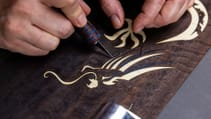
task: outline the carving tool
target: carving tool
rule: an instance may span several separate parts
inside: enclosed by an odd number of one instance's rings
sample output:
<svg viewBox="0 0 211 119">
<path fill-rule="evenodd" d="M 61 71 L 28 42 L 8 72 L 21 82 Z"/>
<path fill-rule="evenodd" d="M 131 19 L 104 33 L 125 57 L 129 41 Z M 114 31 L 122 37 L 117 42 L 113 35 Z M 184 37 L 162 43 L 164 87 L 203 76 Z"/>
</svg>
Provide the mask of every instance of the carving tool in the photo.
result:
<svg viewBox="0 0 211 119">
<path fill-rule="evenodd" d="M 89 20 L 86 25 L 82 28 L 76 28 L 76 30 L 81 36 L 82 37 L 86 40 L 87 43 L 93 46 L 96 46 L 102 50 L 108 55 L 111 57 L 113 57 L 111 53 L 106 49 L 100 41 L 101 38 L 102 40 L 102 36 L 101 35 L 94 26 L 94 25 L 91 24 Z"/>
<path fill-rule="evenodd" d="M 113 58 L 113 56 L 104 46 L 99 40 L 103 38 L 102 37 L 101 35 L 90 21 L 87 21 L 87 23 L 84 27 L 80 28 L 75 28 L 77 32 L 78 33 L 79 33 L 81 37 L 85 39 L 88 44 L 92 46 L 96 46 L 106 53 L 108 55 Z M 60 13 L 65 16 L 64 14 L 61 10 L 61 9 L 54 8 L 56 9 L 54 10 Z"/>
</svg>

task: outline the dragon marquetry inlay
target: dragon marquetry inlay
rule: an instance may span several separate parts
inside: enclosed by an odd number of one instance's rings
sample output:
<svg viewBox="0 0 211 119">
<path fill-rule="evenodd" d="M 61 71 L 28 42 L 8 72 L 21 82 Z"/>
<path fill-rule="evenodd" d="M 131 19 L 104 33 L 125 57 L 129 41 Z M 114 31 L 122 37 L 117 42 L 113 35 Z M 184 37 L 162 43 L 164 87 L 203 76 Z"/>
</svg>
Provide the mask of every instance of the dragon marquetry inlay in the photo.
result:
<svg viewBox="0 0 211 119">
<path fill-rule="evenodd" d="M 154 66 L 145 67 L 132 70 L 130 69 L 133 68 L 135 66 L 140 65 L 138 64 L 142 62 L 140 61 L 146 60 L 150 58 L 158 56 L 163 55 L 162 53 L 157 53 L 155 54 L 145 55 L 145 56 L 133 58 L 134 57 L 136 56 L 130 55 L 129 55 L 125 57 L 119 57 L 111 59 L 106 62 L 100 67 L 95 67 L 87 65 L 83 67 L 81 71 L 83 74 L 78 78 L 70 82 L 66 82 L 61 79 L 55 72 L 49 71 L 45 72 L 44 77 L 47 78 L 51 75 L 55 76 L 55 77 L 58 81 L 64 85 L 72 85 L 76 83 L 80 80 L 85 76 L 88 75 L 92 75 L 92 78 L 89 79 L 90 83 L 86 85 L 88 86 L 86 87 L 92 88 L 96 88 L 98 87 L 100 82 L 104 85 L 111 86 L 111 85 L 115 85 L 116 83 L 124 80 L 125 81 L 129 81 L 143 74 L 154 71 L 159 70 L 172 68 L 173 67 Z M 101 74 L 97 74 L 98 71 Z M 115 72 L 115 74 L 112 73 Z M 107 73 L 102 73 L 105 72 Z"/>
<path fill-rule="evenodd" d="M 161 66 L 142 66 L 141 64 L 143 60 L 148 60 L 149 58 L 161 56 L 164 54 L 162 53 L 154 53 L 156 54 L 151 54 L 142 56 L 138 56 L 132 55 L 116 57 L 111 59 L 106 62 L 101 66 L 98 67 L 94 67 L 89 65 L 84 66 L 81 70 L 82 76 L 81 74 L 78 78 L 71 80 L 73 81 L 65 81 L 61 79 L 57 73 L 52 71 L 48 71 L 44 73 L 44 78 L 48 78 L 50 76 L 54 76 L 58 81 L 64 85 L 73 85 L 77 83 L 82 79 L 87 79 L 87 82 L 88 80 L 87 86 L 89 88 L 96 88 L 100 86 L 100 85 L 104 85 L 108 86 L 115 85 L 119 82 L 124 81 L 130 81 L 144 74 L 149 72 L 167 69 L 171 69 L 173 67 Z M 199 33 L 204 31 L 208 23 L 208 14 L 206 9 L 200 0 L 195 0 L 195 4 L 192 7 L 188 9 L 188 13 L 189 13 L 191 17 L 191 21 L 188 27 L 181 33 L 173 37 L 166 39 L 162 40 L 157 44 L 161 43 L 164 43 L 184 40 L 182 41 L 192 40 L 198 37 Z M 126 40 L 130 40 L 134 43 L 131 49 L 133 49 L 139 46 L 140 44 L 140 40 L 144 43 L 147 38 L 147 37 L 143 30 L 136 34 L 133 33 L 132 28 L 132 20 L 128 19 L 125 20 L 128 24 L 127 28 L 124 28 L 119 31 L 118 31 L 111 36 L 107 35 L 105 35 L 106 38 L 111 41 L 118 40 L 120 37 L 121 43 L 118 45 L 114 47 L 118 48 L 122 48 L 126 46 L 127 44 Z M 142 39 L 137 38 L 137 35 L 141 35 Z M 88 79 L 87 78 L 89 75 Z"/>
</svg>

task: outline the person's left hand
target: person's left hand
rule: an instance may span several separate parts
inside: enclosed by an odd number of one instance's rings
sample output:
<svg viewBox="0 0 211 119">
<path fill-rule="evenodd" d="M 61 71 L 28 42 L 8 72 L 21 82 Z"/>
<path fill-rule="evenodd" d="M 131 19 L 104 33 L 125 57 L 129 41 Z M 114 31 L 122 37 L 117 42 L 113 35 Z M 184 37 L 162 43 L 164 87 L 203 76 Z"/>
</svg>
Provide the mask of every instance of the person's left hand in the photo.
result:
<svg viewBox="0 0 211 119">
<path fill-rule="evenodd" d="M 176 22 L 185 12 L 188 8 L 192 6 L 194 2 L 194 0 L 145 0 L 143 7 L 142 6 L 141 11 L 134 20 L 133 26 L 133 30 L 134 32 L 138 32 L 143 29 L 146 28 L 160 27 L 163 26 Z M 110 17 L 114 27 L 116 28 L 120 28 L 123 25 L 124 21 L 124 13 L 123 9 L 119 0 L 100 0 L 102 8 L 106 14 Z"/>
</svg>

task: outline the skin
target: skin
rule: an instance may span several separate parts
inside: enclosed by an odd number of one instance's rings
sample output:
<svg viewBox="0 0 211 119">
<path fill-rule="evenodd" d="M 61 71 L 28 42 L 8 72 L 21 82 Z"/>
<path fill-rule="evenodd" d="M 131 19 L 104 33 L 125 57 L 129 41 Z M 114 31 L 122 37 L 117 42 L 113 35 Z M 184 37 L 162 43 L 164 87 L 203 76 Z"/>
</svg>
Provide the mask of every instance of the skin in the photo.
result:
<svg viewBox="0 0 211 119">
<path fill-rule="evenodd" d="M 81 27 L 85 25 L 87 21 L 86 16 L 90 13 L 90 9 L 87 4 L 80 0 L 5 0 L 0 0 L 0 48 L 7 49 L 13 52 L 21 53 L 25 55 L 34 56 L 46 55 L 51 51 L 56 49 L 61 39 L 69 37 L 74 31 L 74 26 Z M 56 12 L 51 7 L 59 8 L 63 11 L 66 17 Z"/>
<path fill-rule="evenodd" d="M 143 29 L 146 28 L 156 28 L 170 24 L 175 22 L 184 14 L 187 9 L 193 5 L 194 1 L 195 0 L 145 0 L 144 4 L 141 9 L 140 7 L 140 12 L 134 20 L 133 26 L 133 30 L 134 32 L 138 32 Z M 121 28 L 124 22 L 124 11 L 119 0 L 100 0 L 102 7 L 102 8 L 105 12 L 110 18 L 113 24 L 113 25 L 116 29 Z"/>
<path fill-rule="evenodd" d="M 82 0 L 0 0 L 0 48 L 6 49 L 13 52 L 17 52 L 25 55 L 34 56 L 39 56 L 48 54 L 51 51 L 55 50 L 59 44 L 60 39 L 64 39 L 70 36 L 74 31 L 74 27 L 82 27 L 86 24 L 87 20 L 86 16 L 90 13 L 90 9 L 88 5 Z M 146 0 L 142 8 L 140 8 L 140 13 L 134 20 L 133 27 L 133 31 L 137 32 L 145 28 L 159 27 L 164 26 L 177 21 L 184 13 L 194 2 L 194 0 Z M 113 25 L 115 29 L 121 28 L 124 22 L 124 11 L 119 0 L 100 0 L 101 6 L 104 11 L 112 21 Z M 65 16 L 62 15 L 56 12 L 52 7 L 61 9 Z"/>
</svg>

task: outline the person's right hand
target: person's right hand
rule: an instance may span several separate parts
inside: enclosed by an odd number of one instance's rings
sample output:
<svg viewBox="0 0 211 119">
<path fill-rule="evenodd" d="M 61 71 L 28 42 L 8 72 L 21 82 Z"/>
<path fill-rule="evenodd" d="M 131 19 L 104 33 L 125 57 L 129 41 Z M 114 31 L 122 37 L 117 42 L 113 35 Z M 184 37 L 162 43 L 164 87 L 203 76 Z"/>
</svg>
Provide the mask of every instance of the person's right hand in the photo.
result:
<svg viewBox="0 0 211 119">
<path fill-rule="evenodd" d="M 134 20 L 133 24 L 133 28 L 132 28 L 134 32 L 138 32 L 144 29 L 145 28 L 158 28 L 175 22 L 178 21 L 187 10 L 189 8 L 193 5 L 195 0 L 144 0 L 144 3 L 141 9 L 140 8 L 140 12 Z M 117 28 L 117 29 L 122 27 L 124 23 L 124 10 L 121 4 L 121 1 L 119 0 L 100 0 L 100 1 L 102 8 L 107 15 L 111 20 L 114 27 Z M 131 2 L 135 2 L 132 0 L 131 0 Z"/>
<path fill-rule="evenodd" d="M 86 16 L 90 13 L 90 9 L 84 1 L 80 0 L 10 0 L 4 1 L 6 0 L 0 0 L 0 48 L 6 49 L 15 52 L 21 53 L 26 55 L 35 56 L 45 55 L 56 48 L 59 44 L 60 40 L 68 37 L 75 31 L 73 26 L 80 27 L 85 25 L 87 21 Z M 59 8 L 64 12 L 65 16 L 58 13 L 53 10 L 52 7 Z"/>
</svg>

